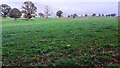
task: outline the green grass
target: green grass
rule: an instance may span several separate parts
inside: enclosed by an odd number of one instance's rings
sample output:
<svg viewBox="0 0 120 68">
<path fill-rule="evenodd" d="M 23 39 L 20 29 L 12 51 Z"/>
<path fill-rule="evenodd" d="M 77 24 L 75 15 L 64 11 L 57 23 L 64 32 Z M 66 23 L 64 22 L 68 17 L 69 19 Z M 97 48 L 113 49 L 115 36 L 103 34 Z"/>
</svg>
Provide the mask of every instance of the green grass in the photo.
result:
<svg viewBox="0 0 120 68">
<path fill-rule="evenodd" d="M 118 51 L 118 21 L 116 18 L 104 17 L 86 17 L 81 18 L 71 19 L 64 18 L 66 19 L 51 19 L 53 18 L 48 19 L 44 19 L 40 18 L 32 19 L 32 21 L 27 21 L 20 19 L 16 21 L 9 18 L 5 19 L 2 19 L 2 45 L 3 49 L 2 53 L 3 59 L 3 66 L 51 66 L 68 66 L 72 65 L 83 66 L 95 66 L 93 67 L 102 66 L 118 66 L 118 56 L 119 58 Z"/>
</svg>

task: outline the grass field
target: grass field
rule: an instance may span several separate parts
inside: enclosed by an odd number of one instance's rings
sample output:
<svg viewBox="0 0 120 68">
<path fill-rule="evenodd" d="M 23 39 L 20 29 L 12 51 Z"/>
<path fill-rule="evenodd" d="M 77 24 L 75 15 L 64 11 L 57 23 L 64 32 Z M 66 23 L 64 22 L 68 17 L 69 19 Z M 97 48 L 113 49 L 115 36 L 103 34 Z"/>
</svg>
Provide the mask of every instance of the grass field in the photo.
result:
<svg viewBox="0 0 120 68">
<path fill-rule="evenodd" d="M 86 17 L 81 18 L 71 19 L 64 18 L 66 19 L 44 19 L 40 18 L 32 19 L 32 21 L 27 21 L 20 19 L 16 21 L 12 19 L 6 18 L 8 19 L 2 19 L 2 44 L 3 48 L 2 53 L 3 66 L 44 66 L 42 67 L 51 66 L 92 66 L 96 67 L 105 66 L 119 66 L 118 59 L 119 55 L 118 54 L 118 21 L 116 18 L 108 17 Z"/>
</svg>

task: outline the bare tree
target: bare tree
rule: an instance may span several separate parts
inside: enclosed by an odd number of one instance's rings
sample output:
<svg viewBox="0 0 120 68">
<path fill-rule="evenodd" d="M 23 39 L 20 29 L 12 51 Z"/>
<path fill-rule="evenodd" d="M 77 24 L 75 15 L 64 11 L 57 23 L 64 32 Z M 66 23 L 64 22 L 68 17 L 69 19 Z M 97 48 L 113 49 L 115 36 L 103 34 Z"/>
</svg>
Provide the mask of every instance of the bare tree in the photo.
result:
<svg viewBox="0 0 120 68">
<path fill-rule="evenodd" d="M 56 13 L 56 14 L 59 18 L 62 17 L 62 13 L 64 13 L 60 10 L 59 9 Z"/>
<path fill-rule="evenodd" d="M 1 14 L 3 18 L 7 17 L 9 12 L 11 9 L 11 7 L 6 4 L 1 4 L 0 7 L 0 14 Z"/>
<path fill-rule="evenodd" d="M 49 15 L 50 17 L 50 9 L 47 5 L 44 9 L 45 16 L 47 19 Z"/>
<path fill-rule="evenodd" d="M 11 18 L 15 18 L 15 20 L 18 18 L 20 18 L 22 14 L 19 9 L 15 8 L 11 9 L 11 11 L 9 13 L 9 15 Z"/>
<path fill-rule="evenodd" d="M 23 12 L 24 14 L 25 12 L 25 17 L 29 19 L 32 18 L 32 14 L 35 14 L 36 10 L 37 12 L 37 7 L 35 6 L 33 2 L 29 1 L 25 1 L 23 4 L 22 8 L 24 9 Z"/>
</svg>

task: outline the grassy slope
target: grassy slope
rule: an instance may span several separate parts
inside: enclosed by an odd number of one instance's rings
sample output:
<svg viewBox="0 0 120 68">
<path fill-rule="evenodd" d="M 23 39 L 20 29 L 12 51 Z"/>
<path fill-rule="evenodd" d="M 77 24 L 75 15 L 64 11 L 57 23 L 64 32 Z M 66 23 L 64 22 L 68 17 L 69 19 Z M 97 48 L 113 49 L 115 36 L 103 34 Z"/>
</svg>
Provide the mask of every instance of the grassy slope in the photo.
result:
<svg viewBox="0 0 120 68">
<path fill-rule="evenodd" d="M 118 52 L 117 53 L 118 45 L 118 38 L 117 40 L 118 32 L 118 26 L 117 19 L 113 18 L 88 18 L 68 19 L 42 19 L 36 18 L 31 21 L 19 20 L 15 21 L 11 19 L 3 19 L 3 28 L 2 26 L 3 32 L 3 65 L 22 65 L 20 66 L 29 65 L 37 65 L 41 66 L 58 65 L 95 65 L 97 66 L 102 65 L 100 66 L 106 65 L 117 64 Z"/>
</svg>

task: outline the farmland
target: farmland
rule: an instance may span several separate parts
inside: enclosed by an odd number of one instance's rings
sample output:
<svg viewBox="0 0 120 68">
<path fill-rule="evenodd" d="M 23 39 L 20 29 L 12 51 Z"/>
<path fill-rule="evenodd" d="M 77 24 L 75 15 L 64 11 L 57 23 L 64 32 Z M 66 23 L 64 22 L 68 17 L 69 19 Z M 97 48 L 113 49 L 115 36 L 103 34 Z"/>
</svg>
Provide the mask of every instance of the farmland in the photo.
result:
<svg viewBox="0 0 120 68">
<path fill-rule="evenodd" d="M 10 18 L 2 19 L 2 54 L 3 66 L 44 66 L 42 67 L 51 66 L 92 66 L 96 67 L 109 66 L 114 66 L 118 67 L 119 66 L 118 62 L 118 56 L 119 58 L 118 51 L 118 21 L 116 18 L 110 17 L 81 17 L 83 18 L 78 18 L 74 19 L 70 18 L 59 18 L 61 19 L 55 18 L 50 18 L 46 19 L 42 18 L 37 18 L 30 20 L 32 21 L 27 21 L 23 19 L 14 20 Z"/>
</svg>

